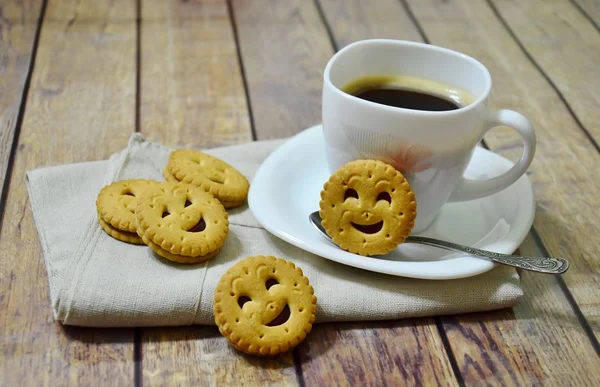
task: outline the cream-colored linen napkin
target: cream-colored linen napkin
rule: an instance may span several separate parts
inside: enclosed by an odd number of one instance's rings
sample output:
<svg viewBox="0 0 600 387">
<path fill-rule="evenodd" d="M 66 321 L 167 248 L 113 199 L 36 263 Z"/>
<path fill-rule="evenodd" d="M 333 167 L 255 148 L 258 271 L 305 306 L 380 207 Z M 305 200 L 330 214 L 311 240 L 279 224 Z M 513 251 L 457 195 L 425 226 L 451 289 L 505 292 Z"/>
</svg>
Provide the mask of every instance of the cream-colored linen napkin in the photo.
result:
<svg viewBox="0 0 600 387">
<path fill-rule="evenodd" d="M 275 255 L 292 261 L 302 268 L 315 290 L 318 300 L 317 322 L 395 319 L 490 310 L 514 306 L 523 294 L 516 270 L 500 267 L 481 275 L 461 280 L 433 281 L 404 278 L 364 271 L 336 263 L 301 250 L 271 235 L 258 224 L 246 205 L 230 211 L 230 233 L 219 255 L 208 262 L 190 266 L 173 264 L 156 256 L 148 247 L 130 245 L 111 238 L 98 225 L 95 204 L 96 196 L 103 186 L 117 180 L 133 178 L 145 178 L 163 181 L 162 171 L 171 150 L 147 141 L 139 134 L 133 134 L 126 149 L 108 160 L 51 167 L 27 172 L 27 179 L 32 208 L 47 268 L 54 318 L 68 325 L 107 327 L 158 326 L 197 324 L 213 325 L 212 302 L 215 287 L 223 273 L 238 260 L 251 255 Z M 283 141 L 276 140 L 208 150 L 207 152 L 230 163 L 250 179 L 263 160 Z"/>
</svg>

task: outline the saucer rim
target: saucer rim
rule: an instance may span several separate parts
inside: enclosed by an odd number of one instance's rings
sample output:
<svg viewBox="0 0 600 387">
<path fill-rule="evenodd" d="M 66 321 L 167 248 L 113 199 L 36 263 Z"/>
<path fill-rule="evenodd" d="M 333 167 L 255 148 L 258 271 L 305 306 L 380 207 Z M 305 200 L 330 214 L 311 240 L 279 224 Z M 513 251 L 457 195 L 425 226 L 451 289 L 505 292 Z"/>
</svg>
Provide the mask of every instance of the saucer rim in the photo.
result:
<svg viewBox="0 0 600 387">
<path fill-rule="evenodd" d="M 302 137 L 307 136 L 321 128 L 323 124 L 317 124 L 303 130 L 286 140 L 270 153 L 261 164 L 254 175 L 248 195 L 248 205 L 257 222 L 271 234 L 301 249 L 321 257 L 344 265 L 374 272 L 402 277 L 433 280 L 447 280 L 472 277 L 487 272 L 498 266 L 499 264 L 479 258 L 467 256 L 460 256 L 444 260 L 446 264 L 451 262 L 459 266 L 465 265 L 474 269 L 458 271 L 453 273 L 439 274 L 423 273 L 423 270 L 413 270 L 419 266 L 420 262 L 395 262 L 394 269 L 375 268 L 368 264 L 372 260 L 378 260 L 378 258 L 361 256 L 341 250 L 337 252 L 349 258 L 341 259 L 326 253 L 293 235 L 270 226 L 270 225 L 261 212 L 257 210 L 262 197 L 258 194 L 260 186 L 255 183 L 260 181 L 266 168 L 272 163 L 272 159 L 277 158 L 286 148 L 294 145 Z M 518 223 L 519 227 L 514 227 L 502 238 L 488 243 L 481 248 L 488 249 L 492 245 L 494 251 L 506 254 L 512 254 L 522 243 L 527 236 L 533 224 L 535 216 L 535 197 L 532 184 L 528 176 L 525 174 L 505 190 L 518 190 L 517 196 L 525 209 L 528 213 L 525 221 L 525 214 Z M 504 163 L 508 169 L 515 163 L 498 154 L 481 147 L 477 147 L 476 152 L 482 152 L 487 157 L 495 158 L 497 162 Z M 405 266 L 404 270 L 397 270 L 398 265 Z M 431 265 L 431 261 L 423 264 Z"/>
</svg>

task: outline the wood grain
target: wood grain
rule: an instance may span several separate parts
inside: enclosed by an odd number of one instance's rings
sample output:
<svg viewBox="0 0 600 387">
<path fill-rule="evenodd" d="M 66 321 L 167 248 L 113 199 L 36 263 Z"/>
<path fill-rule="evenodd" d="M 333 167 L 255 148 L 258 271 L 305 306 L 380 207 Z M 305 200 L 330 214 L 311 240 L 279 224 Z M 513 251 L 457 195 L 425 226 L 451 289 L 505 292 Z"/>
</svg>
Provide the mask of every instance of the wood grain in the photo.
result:
<svg viewBox="0 0 600 387">
<path fill-rule="evenodd" d="M 233 31 L 226 2 L 219 0 L 204 0 L 193 2 L 178 2 L 152 0 L 143 2 L 141 26 L 142 35 L 141 98 L 141 131 L 145 136 L 168 146 L 195 147 L 207 147 L 251 141 L 252 137 L 249 116 Z M 142 329 L 142 373 L 144 385 L 184 384 L 189 385 L 237 385 L 244 383 L 251 385 L 296 385 L 296 375 L 291 353 L 271 359 L 246 356 L 235 351 L 213 326 Z"/>
<path fill-rule="evenodd" d="M 596 383 L 595 376 L 588 376 L 583 370 L 598 367 L 598 359 L 574 312 L 569 305 L 555 278 L 524 273 L 522 279 L 526 298 L 512 311 L 508 310 L 453 318 L 442 317 L 450 344 L 455 355 L 464 381 L 470 386 L 487 383 L 503 385 L 519 384 L 529 385 L 543 383 L 565 385 L 569 369 L 576 368 L 580 375 L 571 382 L 581 382 Z M 491 21 L 485 20 L 480 27 L 476 21 L 482 16 L 488 15 L 486 8 L 471 10 L 456 4 L 450 5 L 431 2 L 424 4 L 416 2 L 410 4 L 424 31 L 434 44 L 447 45 L 463 50 L 471 49 L 471 53 L 486 64 L 499 62 L 507 67 L 490 66 L 495 85 L 491 104 L 498 106 L 506 106 L 504 102 L 516 98 L 510 84 L 502 81 L 510 79 L 510 64 L 516 61 L 515 66 L 523 67 L 526 61 L 521 57 L 503 58 L 495 40 L 487 35 L 502 30 L 501 26 L 494 29 L 485 28 Z M 359 0 L 334 1 L 322 0 L 324 13 L 332 28 L 335 39 L 341 45 L 378 34 L 381 21 L 365 12 L 354 12 L 361 4 Z M 514 160 L 520 152 L 516 136 L 505 128 L 496 130 L 487 135 L 488 141 L 497 151 Z M 388 36 L 399 39 L 406 36 L 418 37 L 417 27 L 411 23 L 398 23 L 393 30 L 385 30 Z M 390 2 L 385 14 L 395 16 L 401 21 L 408 17 L 400 2 Z M 522 254 L 543 255 L 528 238 L 520 248 Z M 363 36 L 354 32 L 350 38 L 342 27 L 347 24 L 360 25 L 362 30 L 373 35 Z M 498 51 L 493 58 L 486 48 L 489 44 Z M 519 101 L 527 98 L 522 97 L 509 106 L 515 109 L 520 108 Z M 562 119 L 568 122 L 570 117 L 562 106 Z M 568 359 L 576 359 L 577 364 L 572 366 Z M 571 130 L 578 130 L 571 120 Z M 538 171 L 534 169 L 532 177 L 537 176 Z M 579 139 L 585 144 L 585 140 L 580 134 Z M 348 17 L 351 21 L 339 20 Z"/>
<path fill-rule="evenodd" d="M 590 179 L 590 172 L 600 169 L 600 156 L 585 134 L 578 126 L 553 88 L 524 54 L 487 4 L 479 2 L 455 1 L 444 3 L 429 1 L 409 1 L 410 7 L 432 43 L 459 50 L 480 60 L 490 69 L 494 84 L 490 101 L 491 107 L 517 110 L 530 118 L 537 132 L 538 149 L 530 170 L 530 176 L 534 184 L 537 205 L 534 225 L 550 255 L 568 257 L 571 262 L 571 269 L 562 276 L 597 337 L 600 332 L 600 317 L 597 312 L 600 301 L 600 292 L 596 285 L 600 279 L 599 263 L 595 257 L 600 246 L 597 236 L 600 230 L 598 223 L 600 200 L 596 194 L 600 188 L 600 183 L 595 179 Z M 536 351 L 555 351 L 560 348 L 553 365 L 546 364 L 543 373 L 548 380 L 561 380 L 561 362 L 567 362 L 584 377 L 596 378 L 583 370 L 594 367 L 582 365 L 594 358 L 579 355 L 589 350 L 591 344 L 585 341 L 579 346 L 570 345 L 571 336 L 581 334 L 573 316 L 569 313 L 568 321 L 574 332 L 566 336 L 562 330 L 554 331 L 551 308 L 556 307 L 550 304 L 536 310 L 540 319 L 538 328 L 523 326 L 524 331 L 510 342 L 519 343 L 518 336 L 527 337 L 550 334 L 553 340 L 560 340 L 564 343 L 548 348 L 539 347 Z M 486 139 L 491 148 L 514 160 L 521 152 L 520 139 L 506 128 L 498 128 L 486 135 Z M 545 284 L 536 276 L 525 276 L 524 280 L 533 302 L 545 288 L 556 289 L 556 283 Z M 537 342 L 524 341 L 526 352 L 533 353 Z M 597 84 L 598 80 L 594 78 L 589 81 Z M 505 332 L 513 332 L 513 327 Z"/>
<path fill-rule="evenodd" d="M 270 0 L 244 1 L 232 0 L 239 39 L 240 49 L 244 65 L 253 116 L 258 139 L 282 138 L 292 135 L 321 121 L 321 105 L 322 75 L 326 64 L 333 52 L 326 30 L 313 3 L 309 1 L 284 1 Z"/>
<path fill-rule="evenodd" d="M 443 345 L 437 332 L 431 332 L 435 327 L 434 319 L 411 319 L 391 322 L 369 323 L 354 323 L 319 325 L 315 326 L 309 337 L 297 349 L 301 363 L 302 374 L 306 385 L 369 386 L 396 385 L 409 386 L 453 386 L 458 384 L 450 367 Z"/>
<path fill-rule="evenodd" d="M 444 318 L 443 322 L 453 351 L 459 362 L 459 366 L 466 385 L 536 385 L 591 386 L 600 384 L 600 375 L 586 371 L 600 368 L 600 359 L 590 344 L 589 338 L 583 331 L 555 277 L 522 272 L 522 284 L 526 296 L 521 303 L 511 310 Z M 521 253 L 539 256 L 543 255 L 531 238 L 527 238 L 520 248 Z"/>
<path fill-rule="evenodd" d="M 135 3 L 123 0 L 74 3 L 51 1 L 48 7 L 14 165 L 0 237 L 0 319 L 0 382 L 4 385 L 97 385 L 108 379 L 116 385 L 134 384 L 132 330 L 96 330 L 62 327 L 52 320 L 45 269 L 27 198 L 24 175 L 27 170 L 46 165 L 104 158 L 124 145 L 135 124 Z M 519 110 L 532 119 L 538 131 L 539 148 L 531 172 L 538 200 L 536 227 L 552 255 L 569 257 L 574 265 L 564 278 L 597 336 L 600 331 L 598 276 L 598 183 L 589 178 L 590 171 L 597 171 L 600 157 L 553 90 L 520 49 L 485 3 L 453 0 L 418 2 L 408 2 L 432 43 L 458 49 L 479 58 L 490 68 L 495 84 L 490 104 Z M 226 32 L 223 0 L 168 3 L 142 2 L 148 19 L 142 22 L 142 85 L 141 130 L 151 138 L 173 146 L 190 144 L 205 146 L 250 140 L 248 112 L 239 83 L 241 76 L 231 60 L 231 31 Z M 522 275 L 527 298 L 514 310 L 442 319 L 463 378 L 470 385 L 597 385 L 598 359 L 554 276 Z M 258 138 L 284 137 L 320 121 L 321 70 L 333 52 L 313 2 L 299 0 L 288 2 L 238 0 L 234 5 Z M 429 319 L 381 323 L 319 325 L 296 351 L 305 385 L 321 385 L 323 381 L 348 385 L 393 383 L 456 384 L 434 323 Z M 290 356 L 265 361 L 235 353 L 214 328 L 143 329 L 143 383 L 154 384 L 269 384 L 298 384 Z M 399 2 L 380 1 L 383 10 L 362 6 L 360 1 L 322 0 L 339 47 L 364 37 L 394 37 L 418 41 L 419 35 Z M 0 50 L 0 79 L 8 85 L 0 98 L 0 118 L 0 167 L 4 168 L 7 128 L 14 127 L 12 101 L 18 101 L 20 59 L 25 58 L 27 15 L 18 12 L 21 2 L 4 2 L 0 19 L 0 40 L 12 48 Z M 542 56 L 562 48 L 543 41 L 559 31 L 556 18 L 543 12 L 543 3 L 538 15 L 526 6 L 511 27 L 543 67 Z M 520 141 L 508 128 L 499 128 L 486 137 L 492 148 L 515 160 L 520 152 Z M 574 108 L 587 88 L 568 96 L 566 91 L 579 79 L 559 65 L 550 76 Z M 515 4 L 497 2 L 501 15 L 519 12 Z M 540 17 L 543 35 L 520 24 Z M 540 254 L 528 240 L 522 247 L 522 253 Z M 188 75 L 207 70 L 212 76 L 199 80 Z M 587 62 L 572 63 L 576 71 L 588 71 Z M 584 10 L 597 5 L 592 1 L 578 0 Z M 219 33 L 205 37 L 205 22 Z M 583 22 L 573 27 L 575 37 L 585 28 Z M 563 10 L 555 0 L 550 8 L 560 14 Z M 205 41 L 213 39 L 224 45 L 222 49 Z M 390 15 L 400 20 L 395 31 Z M 568 11 L 567 24 L 577 17 Z M 14 14 L 24 28 L 19 33 Z M 597 87 L 598 80 L 591 78 L 591 87 Z"/>
<path fill-rule="evenodd" d="M 321 121 L 320 109 L 322 74 L 325 64 L 334 52 L 325 27 L 313 2 L 296 0 L 282 2 L 278 1 L 232 2 L 239 35 L 242 57 L 246 73 L 258 138 L 285 137 Z M 380 385 L 384 382 L 398 382 L 415 383 L 440 380 L 452 386 L 455 381 L 449 362 L 445 355 L 437 328 L 433 320 L 420 320 L 415 326 L 411 322 L 389 323 L 368 323 L 356 325 L 330 324 L 317 326 L 296 351 L 300 360 L 302 376 L 307 385 L 329 385 L 334 384 L 363 385 L 367 384 Z M 410 349 L 402 351 L 391 343 L 405 346 Z M 355 358 L 359 352 L 362 356 L 359 361 Z"/>
<path fill-rule="evenodd" d="M 292 358 L 289 354 L 268 358 L 246 355 L 235 350 L 219 332 L 217 327 L 183 327 L 143 329 L 143 385 L 155 386 L 174 385 L 209 386 L 236 386 L 240 385 L 259 386 L 293 386 L 298 384 Z"/>
<path fill-rule="evenodd" d="M 25 182 L 25 172 L 38 167 L 78 161 L 103 159 L 126 145 L 127 139 L 134 129 L 135 77 L 135 15 L 132 1 L 106 1 L 89 2 L 49 2 L 43 25 L 23 123 L 17 148 L 0 237 L 2 256 L 0 272 L 0 306 L 2 322 L 0 326 L 0 380 L 2 385 L 99 385 L 109 380 L 116 385 L 128 385 L 133 383 L 133 330 L 95 330 L 64 327 L 54 322 L 49 298 L 47 277 L 37 232 L 31 214 Z"/>
<path fill-rule="evenodd" d="M 569 0 L 533 0 L 520 2 L 492 0 L 492 4 L 534 60 L 547 75 L 562 94 L 584 127 L 588 130 L 598 143 L 600 143 L 600 92 L 597 80 L 600 70 L 600 33 Z"/>
<path fill-rule="evenodd" d="M 340 49 L 352 42 L 365 39 L 382 38 L 416 41 L 422 41 L 421 35 L 410 19 L 398 0 L 378 0 L 377 7 L 360 0 L 320 0 L 320 4 L 327 22 L 331 29 L 336 46 Z"/>
<path fill-rule="evenodd" d="M 0 2 L 0 55 L 0 111 L 0 198 L 2 196 L 6 174 L 8 170 L 8 165 L 20 108 L 23 97 L 23 91 L 31 62 L 35 36 L 42 7 L 42 0 L 29 0 L 29 1 Z"/>
<path fill-rule="evenodd" d="M 141 103 L 140 112 L 141 130 L 150 140 L 159 139 L 166 146 L 186 146 L 193 145 L 203 147 L 234 144 L 252 140 L 250 124 L 244 88 L 231 25 L 225 0 L 204 0 L 192 2 L 176 2 L 160 0 L 149 0 L 142 3 L 141 46 Z"/>
<path fill-rule="evenodd" d="M 586 16 L 590 18 L 590 19 L 596 26 L 600 31 L 600 3 L 596 0 L 573 0 L 574 4 L 578 6 Z"/>
</svg>

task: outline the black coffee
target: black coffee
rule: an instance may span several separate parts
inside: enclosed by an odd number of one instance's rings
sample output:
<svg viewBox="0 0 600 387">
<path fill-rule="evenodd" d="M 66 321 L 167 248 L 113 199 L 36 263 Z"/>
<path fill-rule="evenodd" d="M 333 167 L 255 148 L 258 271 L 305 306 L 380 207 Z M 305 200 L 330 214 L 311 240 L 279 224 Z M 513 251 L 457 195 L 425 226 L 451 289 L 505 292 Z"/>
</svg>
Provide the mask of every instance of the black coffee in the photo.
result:
<svg viewBox="0 0 600 387">
<path fill-rule="evenodd" d="M 394 76 L 378 75 L 374 76 L 370 75 L 360 77 L 351 81 L 342 87 L 343 91 L 359 98 L 379 104 L 408 109 L 426 111 L 449 111 L 458 109 L 473 102 L 472 96 L 466 91 L 453 86 L 431 80 L 407 76 L 392 75 Z"/>
<path fill-rule="evenodd" d="M 364 100 L 395 107 L 408 109 L 428 111 L 448 111 L 458 109 L 460 106 L 449 100 L 430 94 L 409 90 L 405 90 L 397 88 L 374 88 L 361 91 L 353 95 Z"/>
</svg>

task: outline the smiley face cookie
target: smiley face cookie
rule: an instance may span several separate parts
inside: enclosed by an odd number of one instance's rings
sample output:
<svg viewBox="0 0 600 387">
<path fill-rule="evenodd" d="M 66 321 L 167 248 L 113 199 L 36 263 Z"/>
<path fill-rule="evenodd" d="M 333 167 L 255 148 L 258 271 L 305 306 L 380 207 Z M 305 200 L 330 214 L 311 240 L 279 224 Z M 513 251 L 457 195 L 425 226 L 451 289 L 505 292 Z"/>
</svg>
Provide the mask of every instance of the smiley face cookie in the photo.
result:
<svg viewBox="0 0 600 387">
<path fill-rule="evenodd" d="M 221 203 L 211 194 L 197 187 L 179 183 L 167 182 L 157 184 L 145 190 L 143 194 L 139 197 L 135 212 L 138 226 L 137 233 L 148 246 L 159 255 L 174 262 L 185 263 L 196 263 L 205 261 L 215 256 L 223 245 L 229 231 L 229 225 L 227 213 Z"/>
<path fill-rule="evenodd" d="M 219 159 L 204 153 L 198 151 L 183 149 L 173 151 L 170 155 L 168 163 L 163 173 L 167 181 L 171 181 L 176 180 L 188 184 L 200 187 L 204 190 L 213 194 L 223 204 L 225 208 L 232 208 L 241 205 L 245 200 L 247 196 L 249 188 L 249 183 L 245 176 L 230 165 Z"/>
<path fill-rule="evenodd" d="M 215 291 L 213 310 L 216 322 L 222 335 L 237 349 L 250 354 L 273 355 L 287 351 L 300 343 L 312 329 L 316 311 L 316 298 L 312 287 L 300 268 L 296 267 L 292 262 L 270 256 L 254 256 L 241 260 L 229 269 L 220 280 Z"/>
<path fill-rule="evenodd" d="M 143 192 L 147 188 L 158 182 L 140 179 L 126 180 L 118 181 L 104 187 L 100 192 L 97 198 L 96 203 L 99 223 L 103 230 L 107 232 L 112 237 L 121 241 L 137 244 L 143 244 L 142 240 L 137 234 L 137 225 L 135 215 L 135 210 L 137 203 L 137 199 Z"/>
<path fill-rule="evenodd" d="M 416 200 L 409 184 L 401 173 L 391 166 L 383 162 L 374 160 L 356 160 L 345 165 L 332 174 L 321 192 L 320 213 L 322 224 L 333 241 L 343 249 L 361 255 L 376 255 L 385 254 L 394 249 L 405 240 L 412 230 L 416 216 Z"/>
</svg>

